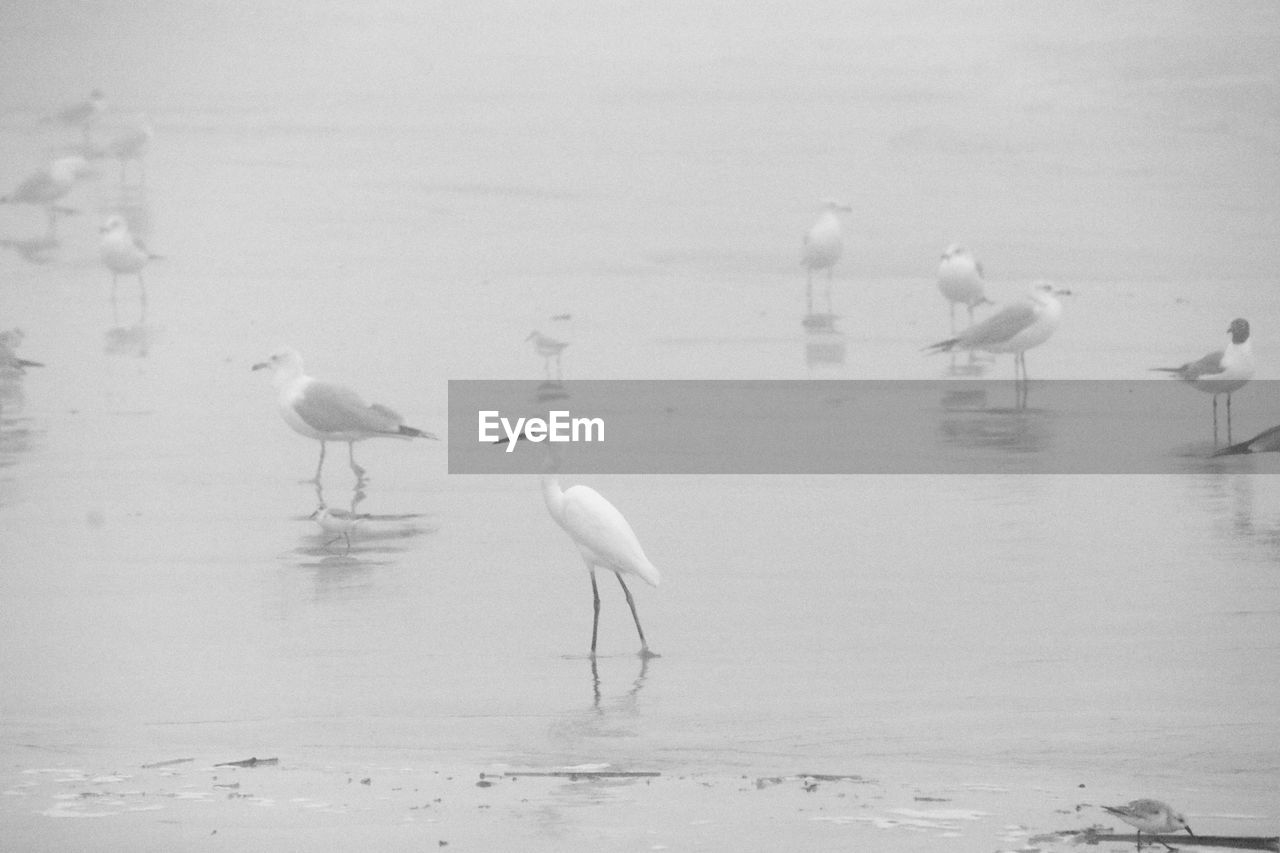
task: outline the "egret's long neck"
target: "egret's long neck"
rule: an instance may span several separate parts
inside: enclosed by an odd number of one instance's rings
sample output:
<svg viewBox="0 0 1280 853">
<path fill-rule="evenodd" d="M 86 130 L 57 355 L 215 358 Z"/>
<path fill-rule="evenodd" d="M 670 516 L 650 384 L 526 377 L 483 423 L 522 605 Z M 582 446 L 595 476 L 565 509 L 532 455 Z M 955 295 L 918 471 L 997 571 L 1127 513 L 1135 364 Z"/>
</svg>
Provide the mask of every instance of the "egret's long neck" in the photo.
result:
<svg viewBox="0 0 1280 853">
<path fill-rule="evenodd" d="M 558 523 L 562 522 L 564 514 L 564 494 L 557 475 L 553 473 L 545 473 L 542 478 L 542 490 L 545 502 L 549 512 Z"/>
</svg>

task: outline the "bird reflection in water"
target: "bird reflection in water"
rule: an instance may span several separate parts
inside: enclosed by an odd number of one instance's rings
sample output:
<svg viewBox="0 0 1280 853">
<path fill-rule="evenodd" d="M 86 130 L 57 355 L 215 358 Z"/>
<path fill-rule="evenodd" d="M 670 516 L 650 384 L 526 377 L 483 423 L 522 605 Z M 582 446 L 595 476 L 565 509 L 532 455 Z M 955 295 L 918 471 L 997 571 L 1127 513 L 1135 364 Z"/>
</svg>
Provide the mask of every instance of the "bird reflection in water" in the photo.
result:
<svg viewBox="0 0 1280 853">
<path fill-rule="evenodd" d="M 623 694 L 610 700 L 608 704 L 602 706 L 602 689 L 597 656 L 589 656 L 593 698 L 592 709 L 600 715 L 619 713 L 634 714 L 637 709 L 638 696 L 647 679 L 650 662 L 656 656 L 641 656 L 639 671 L 628 690 Z M 624 659 L 630 659 L 629 655 Z"/>
<path fill-rule="evenodd" d="M 1041 453 L 1051 447 L 1054 437 L 1050 419 L 1040 411 L 1028 409 L 1023 405 L 1012 409 L 988 406 L 988 391 L 984 388 L 963 388 L 944 392 L 941 404 L 945 414 L 938 420 L 939 432 L 944 443 L 972 449 L 987 449 L 1022 455 Z"/>
<path fill-rule="evenodd" d="M 18 357 L 16 350 L 23 340 L 23 332 L 17 328 L 0 332 L 0 469 L 14 464 L 18 454 L 29 450 L 31 446 L 32 430 L 29 425 L 30 419 L 20 416 L 25 404 L 25 395 L 23 385 L 27 367 L 42 367 L 43 364 Z"/>
<path fill-rule="evenodd" d="M 836 315 L 829 313 L 809 313 L 802 318 L 802 326 L 805 332 L 805 362 L 810 378 L 835 378 L 839 375 L 846 359 L 847 343 L 845 334 L 836 328 Z"/>
</svg>

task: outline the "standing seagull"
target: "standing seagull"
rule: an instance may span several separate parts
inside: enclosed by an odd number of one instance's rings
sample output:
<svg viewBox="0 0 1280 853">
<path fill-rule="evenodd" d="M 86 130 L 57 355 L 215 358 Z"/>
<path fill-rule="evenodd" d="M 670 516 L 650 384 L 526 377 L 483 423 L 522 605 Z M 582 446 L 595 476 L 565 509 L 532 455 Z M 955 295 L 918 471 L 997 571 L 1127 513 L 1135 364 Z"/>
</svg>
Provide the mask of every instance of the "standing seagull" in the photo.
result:
<svg viewBox="0 0 1280 853">
<path fill-rule="evenodd" d="M 952 244 L 944 251 L 937 273 L 937 283 L 941 292 L 949 302 L 952 335 L 956 334 L 956 319 L 955 310 L 958 303 L 967 306 L 970 326 L 974 323 L 973 309 L 978 305 L 989 302 L 985 297 L 982 265 L 967 248 L 958 244 Z"/>
<path fill-rule="evenodd" d="M 133 275 L 138 279 L 142 315 L 145 320 L 147 297 L 142 271 L 148 261 L 160 257 L 149 252 L 141 240 L 133 235 L 123 217 L 119 215 L 111 215 L 101 226 L 100 257 L 112 274 L 111 298 L 113 313 L 117 323 L 116 308 L 117 284 L 119 275 Z"/>
<path fill-rule="evenodd" d="M 1167 804 L 1161 801 L 1152 799 L 1136 799 L 1123 806 L 1102 806 L 1103 810 L 1119 818 L 1137 829 L 1137 847 L 1141 848 L 1141 833 L 1145 831 L 1153 835 L 1162 833 L 1173 832 L 1185 829 L 1191 836 L 1195 835 L 1181 813 L 1176 812 Z M 1175 849 L 1161 839 L 1157 838 L 1169 850 Z"/>
<path fill-rule="evenodd" d="M 1040 281 L 1033 284 L 1027 297 L 1007 305 L 985 319 L 969 327 L 950 339 L 931 345 L 925 349 L 934 352 L 951 351 L 955 349 L 980 350 L 993 353 L 1011 352 L 1015 354 L 1015 383 L 1021 382 L 1020 403 L 1024 402 L 1027 379 L 1025 351 L 1046 341 L 1058 327 L 1063 307 L 1057 296 L 1070 294 L 1069 290 L 1059 289 L 1049 282 Z"/>
<path fill-rule="evenodd" d="M 815 270 L 827 270 L 827 311 L 831 314 L 831 287 L 833 267 L 842 254 L 843 246 L 841 223 L 838 212 L 850 213 L 853 209 L 850 205 L 832 200 L 827 200 L 819 217 L 806 233 L 803 240 L 801 264 L 806 267 L 807 280 L 806 299 L 808 315 L 813 313 L 812 276 Z"/>
<path fill-rule="evenodd" d="M 107 104 L 105 94 L 100 90 L 95 88 L 86 100 L 68 106 L 42 121 L 49 123 L 57 123 L 80 128 L 87 143 L 90 130 L 104 112 Z"/>
<path fill-rule="evenodd" d="M 137 161 L 139 176 L 139 186 L 146 186 L 146 172 L 143 160 L 154 134 L 153 128 L 145 115 L 140 115 L 134 124 L 119 132 L 105 143 L 101 150 L 103 155 L 119 161 L 121 169 L 120 174 L 120 182 L 123 187 L 125 181 L 127 164 L 131 161 Z"/>
<path fill-rule="evenodd" d="M 1227 443 L 1231 444 L 1231 394 L 1247 383 L 1255 373 L 1255 364 L 1251 348 L 1249 323 L 1244 319 L 1238 318 L 1232 321 L 1227 331 L 1230 335 L 1230 341 L 1224 349 L 1212 352 L 1195 361 L 1177 367 L 1153 368 L 1154 371 L 1172 373 L 1199 390 L 1212 395 L 1214 445 L 1218 443 L 1217 408 L 1217 398 L 1219 394 L 1226 394 L 1227 431 Z"/>
<path fill-rule="evenodd" d="M 69 193 L 77 179 L 88 174 L 88 162 L 77 154 L 56 159 L 49 166 L 29 175 L 9 194 L 0 199 L 0 204 L 31 204 L 45 207 L 48 214 L 48 236 L 52 238 L 56 228 L 56 218 L 59 213 L 74 214 L 75 209 L 58 207 L 56 203 Z"/>
<path fill-rule="evenodd" d="M 313 482 L 319 483 L 325 455 L 326 441 L 344 441 L 348 443 L 350 467 L 362 483 L 366 471 L 354 461 L 354 442 L 378 436 L 407 439 L 420 438 L 437 439 L 433 434 L 404 425 L 402 416 L 380 404 L 367 405 L 356 392 L 344 386 L 318 380 L 305 374 L 302 359 L 298 352 L 288 347 L 281 347 L 265 362 L 253 365 L 252 370 L 271 368 L 281 413 L 287 424 L 300 434 L 320 441 L 320 456 Z"/>
</svg>

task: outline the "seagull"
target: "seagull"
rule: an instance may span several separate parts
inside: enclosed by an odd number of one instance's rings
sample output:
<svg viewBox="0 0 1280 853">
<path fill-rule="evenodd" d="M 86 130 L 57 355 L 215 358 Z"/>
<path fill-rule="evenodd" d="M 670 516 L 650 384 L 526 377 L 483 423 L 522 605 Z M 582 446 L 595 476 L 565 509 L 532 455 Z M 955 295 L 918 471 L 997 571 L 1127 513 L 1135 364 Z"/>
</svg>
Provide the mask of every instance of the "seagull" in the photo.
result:
<svg viewBox="0 0 1280 853">
<path fill-rule="evenodd" d="M 1231 444 L 1231 394 L 1246 384 L 1254 376 L 1255 366 L 1250 339 L 1250 327 L 1248 321 L 1242 318 L 1233 320 L 1227 330 L 1231 338 L 1224 349 L 1214 351 L 1195 361 L 1176 367 L 1152 368 L 1153 371 L 1172 373 L 1198 390 L 1212 395 L 1214 442 L 1216 447 L 1218 438 L 1217 415 L 1217 398 L 1219 394 L 1226 394 L 1227 430 L 1227 443 Z"/>
<path fill-rule="evenodd" d="M 104 144 L 101 150 L 102 155 L 119 161 L 121 169 L 120 182 L 124 185 L 128 161 L 137 161 L 140 178 L 140 185 L 145 186 L 146 180 L 145 168 L 143 158 L 154 135 L 153 129 L 146 115 L 139 115 L 135 123 L 116 134 Z"/>
<path fill-rule="evenodd" d="M 527 337 L 526 341 L 532 340 L 538 354 L 544 358 L 544 363 L 547 379 L 551 380 L 551 360 L 554 359 L 556 366 L 556 379 L 562 379 L 561 354 L 570 343 L 549 336 L 535 330 Z"/>
<path fill-rule="evenodd" d="M 832 269 L 842 254 L 843 244 L 839 212 L 852 213 L 852 207 L 848 204 L 828 199 L 824 204 L 820 216 L 804 235 L 802 250 L 801 264 L 806 267 L 807 279 L 806 295 L 808 314 L 813 314 L 812 295 L 812 275 L 815 270 L 827 270 L 827 309 L 831 313 L 831 289 Z"/>
<path fill-rule="evenodd" d="M 619 510 L 598 492 L 587 485 L 578 484 L 564 490 L 559 482 L 557 453 L 550 451 L 542 479 L 542 489 L 545 503 L 551 517 L 569 536 L 577 547 L 588 569 L 593 593 L 593 623 L 591 645 L 591 658 L 596 655 L 600 601 L 596 576 L 596 569 L 604 569 L 614 573 L 623 589 L 641 644 L 640 656 L 645 658 L 656 657 L 647 644 L 632 595 L 624 580 L 624 575 L 637 576 L 656 588 L 660 584 L 661 576 L 659 571 L 646 556 L 633 530 Z M 494 443 L 506 443 L 509 438 L 503 437 Z"/>
<path fill-rule="evenodd" d="M 1101 806 L 1104 810 L 1137 828 L 1137 846 L 1141 849 L 1141 833 L 1145 831 L 1151 834 L 1174 832 L 1184 829 L 1193 837 L 1194 834 L 1181 813 L 1176 812 L 1166 803 L 1153 799 L 1136 799 L 1123 806 Z M 1165 847 L 1171 850 L 1175 849 L 1162 840 L 1157 838 Z"/>
<path fill-rule="evenodd" d="M 118 214 L 108 217 L 100 229 L 102 235 L 99 246 L 101 259 L 112 274 L 112 284 L 111 299 L 114 314 L 116 307 L 116 292 L 119 275 L 134 275 L 138 280 L 142 310 L 145 316 L 147 301 L 145 285 L 142 274 L 142 270 L 149 260 L 161 258 L 148 250 L 141 240 L 132 234 L 124 218 Z"/>
<path fill-rule="evenodd" d="M 974 323 L 973 311 L 976 306 L 991 302 L 985 296 L 984 289 L 983 270 L 981 264 L 968 249 L 959 244 L 952 244 L 944 250 L 937 274 L 937 283 L 941 292 L 949 302 L 952 334 L 956 332 L 955 310 L 958 303 L 967 306 L 970 325 Z"/>
<path fill-rule="evenodd" d="M 70 155 L 56 159 L 47 167 L 34 172 L 22 181 L 12 192 L 0 199 L 0 204 L 30 204 L 46 207 L 49 219 L 49 234 L 52 235 L 56 226 L 56 216 L 60 213 L 76 213 L 74 209 L 57 207 L 56 203 L 69 193 L 78 178 L 89 175 L 88 163 L 82 156 Z"/>
<path fill-rule="evenodd" d="M 1008 304 L 992 315 L 960 332 L 953 338 L 931 345 L 925 349 L 934 352 L 943 352 L 955 349 L 980 350 L 993 353 L 1015 352 L 1015 381 L 1027 382 L 1025 351 L 1046 341 L 1056 329 L 1060 321 L 1063 306 L 1057 297 L 1070 294 L 1069 290 L 1056 288 L 1052 283 L 1041 281 L 1033 284 L 1027 297 Z"/>
<path fill-rule="evenodd" d="M 252 370 L 273 369 L 273 385 L 279 391 L 278 402 L 282 416 L 288 425 L 301 435 L 320 441 L 320 456 L 313 482 L 319 483 L 325 456 L 326 441 L 344 441 L 348 443 L 350 467 L 362 483 L 366 472 L 354 459 L 354 442 L 372 437 L 423 438 L 438 440 L 434 434 L 404 425 L 402 416 L 380 404 L 367 405 L 356 392 L 342 385 L 318 380 L 305 374 L 302 359 L 298 352 L 283 346 L 266 361 L 253 365 Z"/>
<path fill-rule="evenodd" d="M 56 123 L 81 128 L 87 141 L 89 130 L 97 121 L 106 109 L 106 98 L 102 90 L 94 88 L 86 100 L 68 106 L 42 121 L 46 123 Z"/>
<path fill-rule="evenodd" d="M 10 371 L 16 373 L 24 373 L 26 367 L 44 367 L 43 363 L 20 358 L 16 355 L 16 350 L 21 344 L 25 337 L 24 333 L 19 327 L 0 332 L 0 370 Z"/>
</svg>

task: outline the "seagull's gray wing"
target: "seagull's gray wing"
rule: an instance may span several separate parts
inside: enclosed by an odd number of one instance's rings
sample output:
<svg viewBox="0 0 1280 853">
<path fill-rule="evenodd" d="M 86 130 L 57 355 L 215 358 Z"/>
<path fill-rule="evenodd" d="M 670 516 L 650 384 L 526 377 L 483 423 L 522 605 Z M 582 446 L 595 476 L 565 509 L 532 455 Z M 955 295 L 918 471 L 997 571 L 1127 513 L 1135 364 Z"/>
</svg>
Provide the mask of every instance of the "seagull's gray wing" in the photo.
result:
<svg viewBox="0 0 1280 853">
<path fill-rule="evenodd" d="M 1222 359 L 1224 355 L 1223 349 L 1208 354 L 1196 361 L 1183 365 L 1177 371 L 1182 378 L 1189 380 L 1210 376 L 1223 372 Z"/>
<path fill-rule="evenodd" d="M 314 380 L 305 387 L 302 395 L 295 404 L 295 410 L 300 418 L 315 430 L 330 433 L 357 432 L 397 434 L 401 420 L 398 415 L 385 407 L 367 405 L 358 394 L 347 387 L 323 381 Z"/>
<path fill-rule="evenodd" d="M 1036 318 L 1034 304 L 1028 301 L 1021 301 L 1008 305 L 989 317 L 961 332 L 957 337 L 959 347 L 981 349 L 985 346 L 1001 344 L 1009 340 L 1032 324 Z"/>
</svg>

